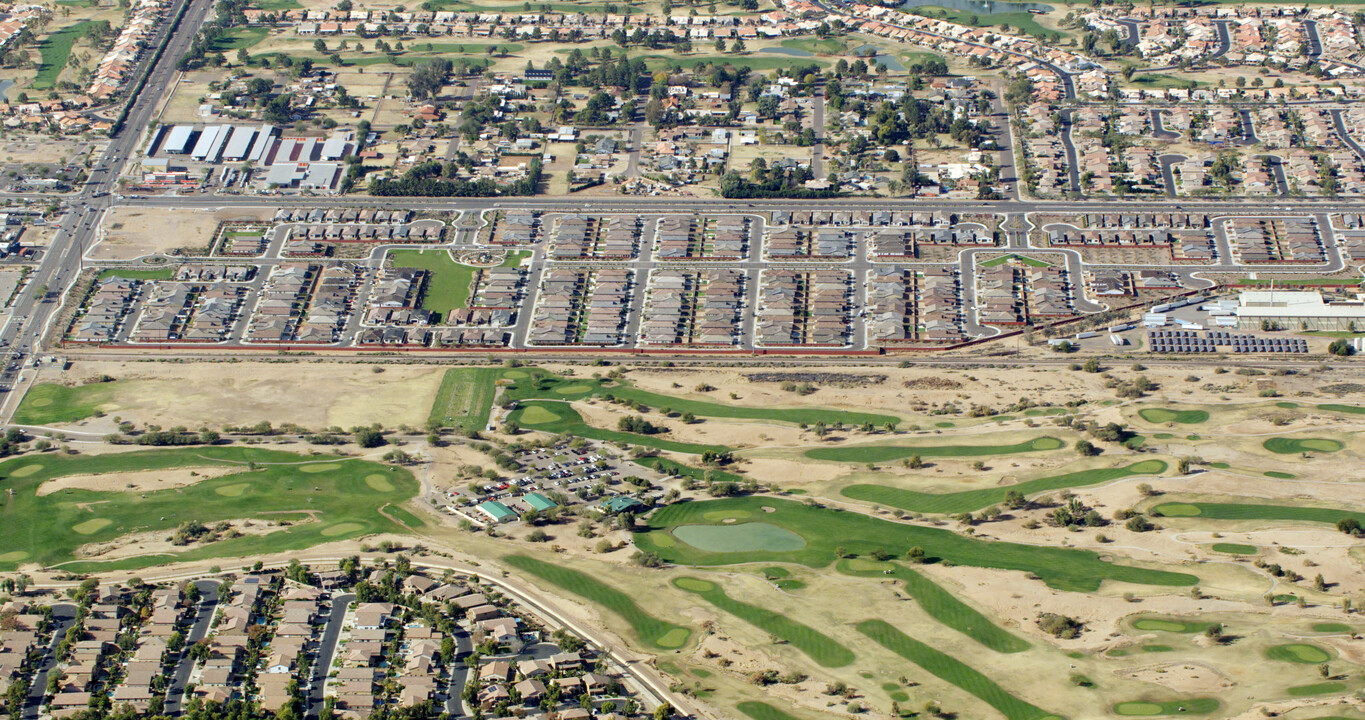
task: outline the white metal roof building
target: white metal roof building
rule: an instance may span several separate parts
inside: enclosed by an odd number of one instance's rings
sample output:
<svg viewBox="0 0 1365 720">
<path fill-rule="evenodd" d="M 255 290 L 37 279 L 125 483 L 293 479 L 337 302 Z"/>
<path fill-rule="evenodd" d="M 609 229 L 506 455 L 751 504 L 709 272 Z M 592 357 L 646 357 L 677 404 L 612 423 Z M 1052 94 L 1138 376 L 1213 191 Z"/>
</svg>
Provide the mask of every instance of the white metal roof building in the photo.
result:
<svg viewBox="0 0 1365 720">
<path fill-rule="evenodd" d="M 1333 331 L 1348 330 L 1352 326 L 1365 329 L 1365 295 L 1358 294 L 1355 301 L 1329 302 L 1318 291 L 1292 291 L 1271 290 L 1267 291 L 1248 291 L 1240 293 L 1236 311 L 1239 329 L 1259 329 L 1266 324 L 1274 324 L 1288 330 L 1326 330 Z"/>
</svg>

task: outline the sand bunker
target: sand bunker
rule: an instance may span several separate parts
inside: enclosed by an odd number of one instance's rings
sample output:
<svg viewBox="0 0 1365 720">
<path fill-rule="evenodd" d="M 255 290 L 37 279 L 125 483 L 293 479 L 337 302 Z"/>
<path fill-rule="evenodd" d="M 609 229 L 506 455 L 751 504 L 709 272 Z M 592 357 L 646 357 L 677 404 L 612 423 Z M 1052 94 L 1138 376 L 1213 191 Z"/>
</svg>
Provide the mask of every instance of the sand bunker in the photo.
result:
<svg viewBox="0 0 1365 720">
<path fill-rule="evenodd" d="M 75 552 L 76 557 L 92 559 L 111 560 L 149 555 L 182 553 L 200 549 L 211 543 L 197 542 L 179 546 L 172 544 L 173 530 L 160 530 L 127 534 L 106 542 L 92 543 L 80 546 Z M 251 519 L 226 521 L 230 529 L 222 531 L 222 540 L 228 540 L 233 532 L 243 535 L 264 535 L 293 527 L 312 520 L 302 519 L 285 526 L 276 521 Z M 216 527 L 220 523 L 212 523 Z"/>
<path fill-rule="evenodd" d="M 70 475 L 43 482 L 37 489 L 37 496 L 49 495 L 63 490 L 72 489 L 102 492 L 147 492 L 182 487 L 229 474 L 242 472 L 244 468 L 211 466 L 207 467 L 113 473 Z"/>
</svg>

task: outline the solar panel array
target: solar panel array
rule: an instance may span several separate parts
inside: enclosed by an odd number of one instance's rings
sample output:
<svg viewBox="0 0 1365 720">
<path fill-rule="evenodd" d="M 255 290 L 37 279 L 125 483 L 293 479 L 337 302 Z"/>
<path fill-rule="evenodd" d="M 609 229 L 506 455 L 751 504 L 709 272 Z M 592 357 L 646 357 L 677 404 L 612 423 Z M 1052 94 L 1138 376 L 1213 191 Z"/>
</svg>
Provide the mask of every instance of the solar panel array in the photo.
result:
<svg viewBox="0 0 1365 720">
<path fill-rule="evenodd" d="M 1209 331 L 1153 329 L 1148 332 L 1148 348 L 1150 352 L 1173 353 L 1216 353 L 1219 347 L 1225 347 L 1234 353 L 1308 353 L 1308 345 L 1306 339 L 1296 338 L 1264 337 L 1213 330 Z"/>
</svg>

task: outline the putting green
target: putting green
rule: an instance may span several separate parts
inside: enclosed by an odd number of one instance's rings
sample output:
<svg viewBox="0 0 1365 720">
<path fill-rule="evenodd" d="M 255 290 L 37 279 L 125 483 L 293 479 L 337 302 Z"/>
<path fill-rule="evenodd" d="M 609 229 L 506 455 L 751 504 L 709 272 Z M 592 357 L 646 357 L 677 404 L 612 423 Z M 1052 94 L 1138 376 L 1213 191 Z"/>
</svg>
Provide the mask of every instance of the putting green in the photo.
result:
<svg viewBox="0 0 1365 720">
<path fill-rule="evenodd" d="M 1140 618 L 1133 621 L 1132 625 L 1136 630 L 1178 633 L 1194 633 L 1202 630 L 1210 624 L 1203 622 L 1190 622 L 1166 618 Z"/>
<path fill-rule="evenodd" d="M 350 533 L 364 529 L 365 525 L 355 522 L 344 522 L 332 525 L 322 529 L 319 534 L 326 537 L 334 537 Z"/>
<path fill-rule="evenodd" d="M 555 392 L 561 395 L 571 395 L 585 393 L 593 390 L 592 386 L 585 384 L 572 384 L 559 387 L 555 389 Z"/>
<path fill-rule="evenodd" d="M 884 572 L 887 570 L 894 569 L 894 565 L 888 562 L 876 561 L 863 558 L 850 558 L 847 562 L 848 569 L 854 572 Z"/>
<path fill-rule="evenodd" d="M 95 533 L 112 524 L 112 520 L 105 518 L 95 518 L 77 524 L 72 526 L 72 530 L 77 533 L 83 535 L 90 535 Z"/>
<path fill-rule="evenodd" d="M 367 475 L 365 479 L 366 484 L 372 489 L 379 492 L 393 492 L 395 488 L 386 476 L 382 474 L 376 473 Z"/>
<path fill-rule="evenodd" d="M 1214 551 L 1227 554 L 1244 555 L 1250 555 L 1258 552 L 1258 547 L 1251 545 L 1232 543 L 1216 543 L 1211 546 Z"/>
<path fill-rule="evenodd" d="M 505 378 L 514 379 L 519 379 L 528 377 L 529 375 L 528 371 L 517 369 L 504 370 L 503 374 Z"/>
<path fill-rule="evenodd" d="M 786 568 L 775 566 L 772 566 L 763 568 L 762 572 L 767 579 L 774 580 L 786 578 L 790 576 L 790 572 Z"/>
<path fill-rule="evenodd" d="M 222 496 L 229 497 L 240 497 L 250 487 L 250 483 L 242 482 L 221 486 L 214 489 L 215 493 Z"/>
<path fill-rule="evenodd" d="M 753 522 L 733 525 L 682 525 L 673 529 L 672 534 L 689 545 L 706 552 L 789 552 L 803 549 L 806 545 L 805 539 L 791 531 L 768 523 Z"/>
<path fill-rule="evenodd" d="M 706 520 L 717 522 L 723 522 L 727 520 L 736 520 L 745 519 L 751 517 L 751 513 L 743 510 L 735 510 L 733 511 L 716 511 L 704 513 L 703 516 Z"/>
<path fill-rule="evenodd" d="M 1277 437 L 1268 439 L 1263 444 L 1264 448 L 1274 453 L 1281 454 L 1292 454 L 1306 452 L 1335 452 L 1343 449 L 1343 444 L 1335 440 L 1324 438 L 1293 438 Z"/>
<path fill-rule="evenodd" d="M 1351 632 L 1351 626 L 1343 623 L 1327 622 L 1312 624 L 1312 630 L 1316 632 L 1329 633 Z"/>
<path fill-rule="evenodd" d="M 1332 660 L 1332 654 L 1320 647 L 1304 643 L 1295 643 L 1275 646 L 1268 649 L 1266 655 L 1269 659 L 1302 664 L 1320 664 Z"/>
<path fill-rule="evenodd" d="M 1197 424 L 1209 420 L 1209 413 L 1202 410 L 1190 410 L 1182 411 L 1166 408 L 1144 408 L 1137 413 L 1145 421 L 1156 424 L 1162 424 L 1172 422 L 1180 424 Z"/>
<path fill-rule="evenodd" d="M 1184 503 L 1167 503 L 1160 506 L 1154 510 L 1162 516 L 1169 517 L 1195 517 L 1202 514 L 1202 510 L 1196 505 Z"/>
<path fill-rule="evenodd" d="M 322 463 L 320 464 L 307 464 L 300 467 L 301 472 L 311 474 L 315 474 L 335 471 L 342 469 L 339 463 Z"/>
<path fill-rule="evenodd" d="M 1285 479 L 1287 480 L 1296 478 L 1295 474 L 1279 471 L 1268 471 L 1263 474 L 1267 477 L 1274 479 Z"/>
<path fill-rule="evenodd" d="M 0 562 L 18 562 L 28 557 L 28 553 L 24 551 L 12 551 L 6 553 L 0 554 Z"/>
<path fill-rule="evenodd" d="M 776 582 L 775 585 L 780 589 L 786 591 L 794 591 L 803 589 L 806 587 L 806 583 L 802 581 L 793 579 L 784 579 Z"/>
<path fill-rule="evenodd" d="M 1118 703 L 1112 708 L 1115 714 L 1125 716 L 1191 715 L 1201 715 L 1211 713 L 1217 710 L 1221 704 L 1215 698 L 1192 698 L 1190 699 L 1158 702 L 1150 701 L 1131 701 Z"/>
<path fill-rule="evenodd" d="M 1116 714 L 1128 716 L 1141 716 L 1160 715 L 1163 709 L 1162 705 L 1154 703 L 1131 701 L 1117 704 L 1113 709 Z"/>
<path fill-rule="evenodd" d="M 679 627 L 667 631 L 656 640 L 656 643 L 660 648 L 673 649 L 681 647 L 686 643 L 690 633 L 688 629 Z"/>
<path fill-rule="evenodd" d="M 41 464 L 29 464 L 17 468 L 10 472 L 10 476 L 15 477 L 27 477 L 42 470 L 45 466 Z"/>
<path fill-rule="evenodd" d="M 528 426 L 547 424 L 559 421 L 562 417 L 542 405 L 529 405 L 522 409 L 521 416 L 522 423 Z"/>
<path fill-rule="evenodd" d="M 714 583 L 708 581 L 690 577 L 681 577 L 673 579 L 673 584 L 679 588 L 691 592 L 701 593 L 713 591 L 716 587 Z"/>
</svg>

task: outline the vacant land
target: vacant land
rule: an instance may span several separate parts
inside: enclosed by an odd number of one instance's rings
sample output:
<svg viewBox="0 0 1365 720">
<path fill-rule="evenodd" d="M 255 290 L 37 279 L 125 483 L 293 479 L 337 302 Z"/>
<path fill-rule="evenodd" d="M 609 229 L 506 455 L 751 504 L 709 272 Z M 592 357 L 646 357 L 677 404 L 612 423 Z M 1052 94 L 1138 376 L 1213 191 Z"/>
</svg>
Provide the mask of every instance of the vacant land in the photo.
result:
<svg viewBox="0 0 1365 720">
<path fill-rule="evenodd" d="M 131 260 L 149 255 L 170 254 L 183 250 L 187 254 L 207 255 L 215 231 L 222 222 L 258 222 L 270 219 L 270 211 L 245 208 L 205 210 L 116 206 L 106 213 L 102 222 L 102 240 L 90 251 L 90 258 L 98 260 Z"/>
<path fill-rule="evenodd" d="M 676 587 L 699 596 L 722 610 L 742 619 L 803 652 L 822 667 L 841 667 L 852 663 L 856 657 L 845 646 L 818 631 L 771 610 L 737 600 L 728 596 L 722 588 L 714 582 L 688 577 L 680 577 L 672 580 Z"/>
</svg>

